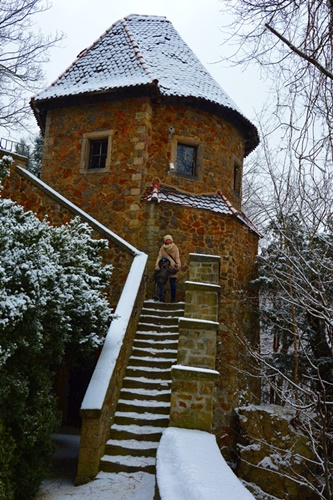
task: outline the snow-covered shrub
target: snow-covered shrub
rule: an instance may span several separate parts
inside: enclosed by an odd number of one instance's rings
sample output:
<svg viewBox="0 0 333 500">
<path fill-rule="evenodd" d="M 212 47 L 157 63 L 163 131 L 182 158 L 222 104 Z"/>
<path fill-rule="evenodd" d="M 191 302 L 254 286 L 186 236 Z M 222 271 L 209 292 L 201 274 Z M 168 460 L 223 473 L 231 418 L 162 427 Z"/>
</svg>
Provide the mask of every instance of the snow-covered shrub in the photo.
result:
<svg viewBox="0 0 333 500">
<path fill-rule="evenodd" d="M 9 200 L 0 199 L 0 443 L 3 437 L 1 431 L 10 435 L 16 447 L 15 498 L 33 499 L 52 454 L 52 434 L 57 424 L 56 406 L 51 390 L 54 371 L 64 357 L 67 363 L 75 364 L 88 357 L 102 342 L 111 318 L 111 312 L 106 297 L 106 293 L 112 267 L 103 265 L 101 253 L 107 246 L 107 241 L 92 239 L 90 227 L 76 219 L 58 228 L 53 227 L 46 221 L 39 221 L 32 212 L 24 212 L 22 207 Z"/>
<path fill-rule="evenodd" d="M 0 160 L 0 191 L 2 188 L 1 184 L 4 179 L 10 175 L 10 167 L 13 162 L 13 158 L 10 156 L 3 156 Z"/>
</svg>

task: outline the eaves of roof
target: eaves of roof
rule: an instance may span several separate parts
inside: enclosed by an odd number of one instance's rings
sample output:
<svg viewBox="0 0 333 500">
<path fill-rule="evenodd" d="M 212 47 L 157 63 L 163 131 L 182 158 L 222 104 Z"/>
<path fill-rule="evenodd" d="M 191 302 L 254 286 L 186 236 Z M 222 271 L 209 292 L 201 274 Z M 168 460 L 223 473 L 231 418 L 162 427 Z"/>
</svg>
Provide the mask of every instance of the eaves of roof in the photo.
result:
<svg viewBox="0 0 333 500">
<path fill-rule="evenodd" d="M 224 195 L 219 191 L 215 194 L 203 194 L 197 195 L 186 193 L 169 186 L 162 184 L 161 185 L 157 179 L 152 184 L 148 186 L 141 199 L 143 202 L 170 203 L 190 208 L 207 210 L 214 213 L 228 215 L 233 217 L 246 226 L 259 237 L 263 237 L 252 221 L 242 212 L 237 211 Z"/>
</svg>

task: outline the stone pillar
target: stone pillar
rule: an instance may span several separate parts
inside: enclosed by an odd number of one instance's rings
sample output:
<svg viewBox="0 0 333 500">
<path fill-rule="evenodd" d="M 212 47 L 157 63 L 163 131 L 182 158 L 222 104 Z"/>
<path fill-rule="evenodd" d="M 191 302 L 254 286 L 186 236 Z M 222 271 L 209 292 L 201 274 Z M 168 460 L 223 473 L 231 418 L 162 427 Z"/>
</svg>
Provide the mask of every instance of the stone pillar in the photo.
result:
<svg viewBox="0 0 333 500">
<path fill-rule="evenodd" d="M 216 343 L 216 336 L 218 329 L 218 310 L 220 286 L 218 285 L 220 257 L 200 254 L 189 254 L 189 276 L 190 280 L 185 283 L 185 316 L 179 320 L 179 339 L 177 365 L 172 367 L 172 386 L 170 420 L 170 426 L 202 430 L 210 432 L 212 428 L 214 383 L 220 375 L 215 369 Z"/>
</svg>

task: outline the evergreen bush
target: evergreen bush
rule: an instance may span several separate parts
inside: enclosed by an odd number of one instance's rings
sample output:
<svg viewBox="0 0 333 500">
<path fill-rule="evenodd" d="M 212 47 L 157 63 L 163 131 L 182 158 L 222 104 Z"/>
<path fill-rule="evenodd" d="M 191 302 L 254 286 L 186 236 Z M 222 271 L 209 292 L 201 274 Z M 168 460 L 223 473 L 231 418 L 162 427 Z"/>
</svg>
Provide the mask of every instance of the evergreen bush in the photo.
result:
<svg viewBox="0 0 333 500">
<path fill-rule="evenodd" d="M 0 198 L 0 442 L 2 451 L 0 461 L 0 498 L 26 500 L 34 498 L 50 465 L 53 451 L 52 436 L 59 422 L 52 387 L 55 370 L 64 358 L 70 365 L 89 357 L 102 343 L 111 318 L 111 313 L 106 294 L 112 267 L 103 265 L 101 253 L 108 245 L 107 240 L 93 240 L 89 226 L 76 219 L 60 227 L 53 227 L 45 220 L 40 222 L 32 212 L 24 212 L 23 208 L 12 201 Z"/>
</svg>

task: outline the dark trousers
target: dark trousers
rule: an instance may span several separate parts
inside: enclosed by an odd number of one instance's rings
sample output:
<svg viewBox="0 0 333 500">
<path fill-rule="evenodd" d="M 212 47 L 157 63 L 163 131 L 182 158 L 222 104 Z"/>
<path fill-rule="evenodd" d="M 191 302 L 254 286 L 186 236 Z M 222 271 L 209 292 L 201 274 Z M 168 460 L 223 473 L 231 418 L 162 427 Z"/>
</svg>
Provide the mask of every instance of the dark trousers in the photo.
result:
<svg viewBox="0 0 333 500">
<path fill-rule="evenodd" d="M 163 283 L 157 283 L 157 299 L 162 302 L 166 301 L 165 300 L 165 284 Z"/>
<path fill-rule="evenodd" d="M 171 296 L 171 301 L 174 302 L 176 298 L 176 278 L 170 278 L 170 282 Z"/>
</svg>

